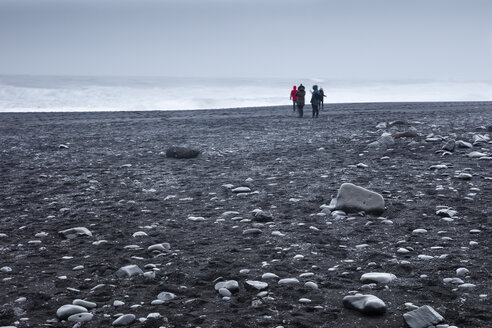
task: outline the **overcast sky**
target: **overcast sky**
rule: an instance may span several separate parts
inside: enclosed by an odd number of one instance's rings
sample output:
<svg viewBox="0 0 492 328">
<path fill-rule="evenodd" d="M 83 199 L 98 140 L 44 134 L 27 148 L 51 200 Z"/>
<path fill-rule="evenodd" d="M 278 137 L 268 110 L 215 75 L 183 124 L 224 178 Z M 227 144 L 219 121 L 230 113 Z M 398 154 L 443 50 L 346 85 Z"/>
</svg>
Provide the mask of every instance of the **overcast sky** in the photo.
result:
<svg viewBox="0 0 492 328">
<path fill-rule="evenodd" d="M 0 0 L 0 74 L 99 75 L 139 75 L 191 77 L 326 78 L 373 79 L 492 80 L 492 0 L 180 0 L 69 0 L 61 1 L 39 0 Z"/>
</svg>

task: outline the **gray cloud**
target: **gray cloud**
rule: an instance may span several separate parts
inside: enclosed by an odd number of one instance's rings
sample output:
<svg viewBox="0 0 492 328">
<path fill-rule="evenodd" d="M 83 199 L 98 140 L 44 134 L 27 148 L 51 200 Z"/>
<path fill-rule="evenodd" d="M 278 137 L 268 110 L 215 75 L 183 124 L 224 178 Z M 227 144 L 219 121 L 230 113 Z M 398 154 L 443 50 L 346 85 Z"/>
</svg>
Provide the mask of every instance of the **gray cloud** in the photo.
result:
<svg viewBox="0 0 492 328">
<path fill-rule="evenodd" d="M 356 78 L 369 79 L 391 78 L 398 79 L 489 79 L 492 73 L 492 0 L 436 0 L 432 1 L 356 0 L 337 1 L 323 0 L 289 1 L 281 0 L 250 1 L 206 0 L 171 0 L 161 1 L 137 0 L 86 1 L 0 0 L 0 74 L 150 75 L 183 76 Z"/>
</svg>

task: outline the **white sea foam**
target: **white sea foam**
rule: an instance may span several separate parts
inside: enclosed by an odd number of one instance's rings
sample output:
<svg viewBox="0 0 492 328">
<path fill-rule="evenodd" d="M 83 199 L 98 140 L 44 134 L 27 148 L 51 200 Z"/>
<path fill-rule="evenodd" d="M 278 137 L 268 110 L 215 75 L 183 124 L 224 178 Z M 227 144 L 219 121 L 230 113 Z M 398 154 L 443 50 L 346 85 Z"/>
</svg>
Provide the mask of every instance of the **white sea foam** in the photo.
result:
<svg viewBox="0 0 492 328">
<path fill-rule="evenodd" d="M 327 103 L 426 101 L 492 101 L 492 82 L 406 82 L 396 81 L 376 82 L 342 81 L 316 79 L 294 80 L 264 79 L 210 79 L 135 77 L 65 77 L 31 76 L 0 76 L 0 112 L 45 111 L 96 111 L 107 110 L 111 111 L 146 110 L 178 110 L 290 105 L 289 95 L 292 85 L 302 83 L 309 89 L 314 84 L 318 84 L 325 89 Z"/>
</svg>

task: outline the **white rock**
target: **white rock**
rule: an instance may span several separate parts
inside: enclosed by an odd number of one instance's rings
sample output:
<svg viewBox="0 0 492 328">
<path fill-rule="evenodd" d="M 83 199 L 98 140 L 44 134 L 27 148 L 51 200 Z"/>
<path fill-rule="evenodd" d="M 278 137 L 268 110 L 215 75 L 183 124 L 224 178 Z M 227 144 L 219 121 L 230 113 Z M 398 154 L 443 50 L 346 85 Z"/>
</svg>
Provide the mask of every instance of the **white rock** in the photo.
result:
<svg viewBox="0 0 492 328">
<path fill-rule="evenodd" d="M 65 236 L 66 238 L 70 239 L 75 237 L 76 236 L 87 236 L 92 237 L 92 234 L 87 228 L 83 227 L 76 227 L 68 229 L 60 231 L 59 230 L 59 234 L 61 234 Z"/>
<path fill-rule="evenodd" d="M 383 197 L 379 194 L 361 187 L 348 183 L 343 183 L 339 189 L 336 198 L 336 209 L 346 211 L 350 211 L 355 212 L 362 211 L 369 213 L 379 214 L 383 212 L 385 204 Z"/>
<path fill-rule="evenodd" d="M 80 299 L 76 299 L 72 301 L 73 306 L 74 305 L 78 305 L 84 307 L 88 309 L 96 308 L 97 306 L 97 304 L 93 302 L 88 301 Z"/>
<path fill-rule="evenodd" d="M 64 320 L 68 319 L 71 315 L 81 313 L 88 312 L 88 310 L 84 307 L 76 305 L 68 304 L 62 306 L 56 311 L 56 315 L 60 320 Z"/>
<path fill-rule="evenodd" d="M 136 232 L 132 235 L 134 238 L 139 237 L 146 237 L 149 235 L 146 232 L 142 231 L 138 231 Z"/>
<path fill-rule="evenodd" d="M 117 300 L 116 300 L 113 302 L 113 306 L 116 307 L 122 306 L 126 303 L 125 302 Z"/>
<path fill-rule="evenodd" d="M 262 290 L 268 288 L 268 283 L 259 281 L 247 280 L 246 280 L 245 284 L 253 289 L 260 290 Z"/>
<path fill-rule="evenodd" d="M 232 292 L 238 291 L 239 289 L 239 285 L 237 281 L 235 280 L 230 280 L 226 281 L 221 281 L 216 283 L 215 285 L 215 289 L 218 290 L 221 288 L 225 288 Z"/>
<path fill-rule="evenodd" d="M 310 288 L 314 290 L 317 290 L 318 289 L 318 285 L 316 283 L 309 281 L 305 283 L 304 286 Z"/>
<path fill-rule="evenodd" d="M 300 283 L 298 279 L 296 278 L 283 278 L 285 279 L 280 279 L 278 282 L 279 285 L 295 285 Z"/>
<path fill-rule="evenodd" d="M 308 304 L 306 303 L 311 303 L 312 301 L 310 299 L 306 298 L 300 298 L 299 301 L 301 303 Z"/>
<path fill-rule="evenodd" d="M 467 156 L 471 158 L 479 158 L 487 156 L 487 154 L 476 151 L 474 151 L 467 154 Z"/>
<path fill-rule="evenodd" d="M 191 221 L 199 222 L 203 221 L 205 221 L 207 220 L 203 217 L 188 216 L 190 217 L 186 218 Z"/>
<path fill-rule="evenodd" d="M 114 326 L 125 326 L 129 325 L 135 321 L 136 317 L 135 315 L 131 314 L 125 314 L 116 319 L 112 324 Z"/>
<path fill-rule="evenodd" d="M 74 314 L 68 317 L 68 321 L 75 322 L 84 322 L 89 321 L 93 318 L 93 314 L 91 313 L 76 313 L 78 314 Z"/>
<path fill-rule="evenodd" d="M 148 247 L 148 251 L 155 251 L 153 250 L 159 251 L 163 251 L 170 250 L 171 247 L 169 243 L 158 243 L 160 244 L 155 244 Z"/>
<path fill-rule="evenodd" d="M 424 234 L 428 232 L 426 229 L 416 229 L 411 232 L 414 234 Z"/>
<path fill-rule="evenodd" d="M 466 268 L 462 268 L 464 267 L 456 269 L 456 274 L 459 276 L 465 276 L 470 274 L 470 271 Z"/>
<path fill-rule="evenodd" d="M 265 280 L 274 279 L 278 279 L 279 277 L 279 276 L 273 273 L 265 273 L 262 275 L 262 279 Z"/>
<path fill-rule="evenodd" d="M 165 302 L 169 301 L 177 297 L 176 296 L 176 295 L 172 293 L 168 292 L 162 292 L 158 294 L 157 299 L 161 300 Z"/>
<path fill-rule="evenodd" d="M 135 275 L 139 275 L 145 273 L 136 265 L 129 265 L 119 269 L 116 273 L 117 276 L 122 278 L 123 277 L 131 277 Z"/>
<path fill-rule="evenodd" d="M 226 288 L 223 287 L 218 290 L 218 291 L 220 295 L 224 297 L 228 297 L 232 296 L 232 293 Z"/>
<path fill-rule="evenodd" d="M 239 187 L 232 189 L 232 192 L 237 193 L 247 193 L 251 192 L 251 189 L 248 187 Z"/>
<path fill-rule="evenodd" d="M 377 283 L 386 284 L 398 278 L 394 274 L 388 273 L 382 273 L 372 272 L 370 273 L 366 273 L 362 275 L 360 279 L 362 283 L 373 283 L 373 282 Z"/>
</svg>

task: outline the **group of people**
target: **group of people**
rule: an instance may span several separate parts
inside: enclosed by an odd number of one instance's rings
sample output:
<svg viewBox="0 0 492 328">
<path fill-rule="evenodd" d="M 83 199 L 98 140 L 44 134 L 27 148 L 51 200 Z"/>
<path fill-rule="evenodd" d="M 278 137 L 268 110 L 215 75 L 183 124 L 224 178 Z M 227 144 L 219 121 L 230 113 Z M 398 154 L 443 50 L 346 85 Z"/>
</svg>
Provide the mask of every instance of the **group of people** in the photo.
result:
<svg viewBox="0 0 492 328">
<path fill-rule="evenodd" d="M 301 83 L 299 87 L 293 86 L 293 90 L 291 91 L 290 98 L 293 102 L 293 109 L 294 113 L 297 109 L 298 117 L 303 117 L 303 110 L 305 103 L 305 97 L 306 93 L 305 88 Z M 318 89 L 318 85 L 313 85 L 313 89 L 311 92 L 312 96 L 310 101 L 312 108 L 312 117 L 316 119 L 319 115 L 319 110 L 324 108 L 324 97 L 326 97 L 324 94 L 323 88 Z"/>
</svg>

